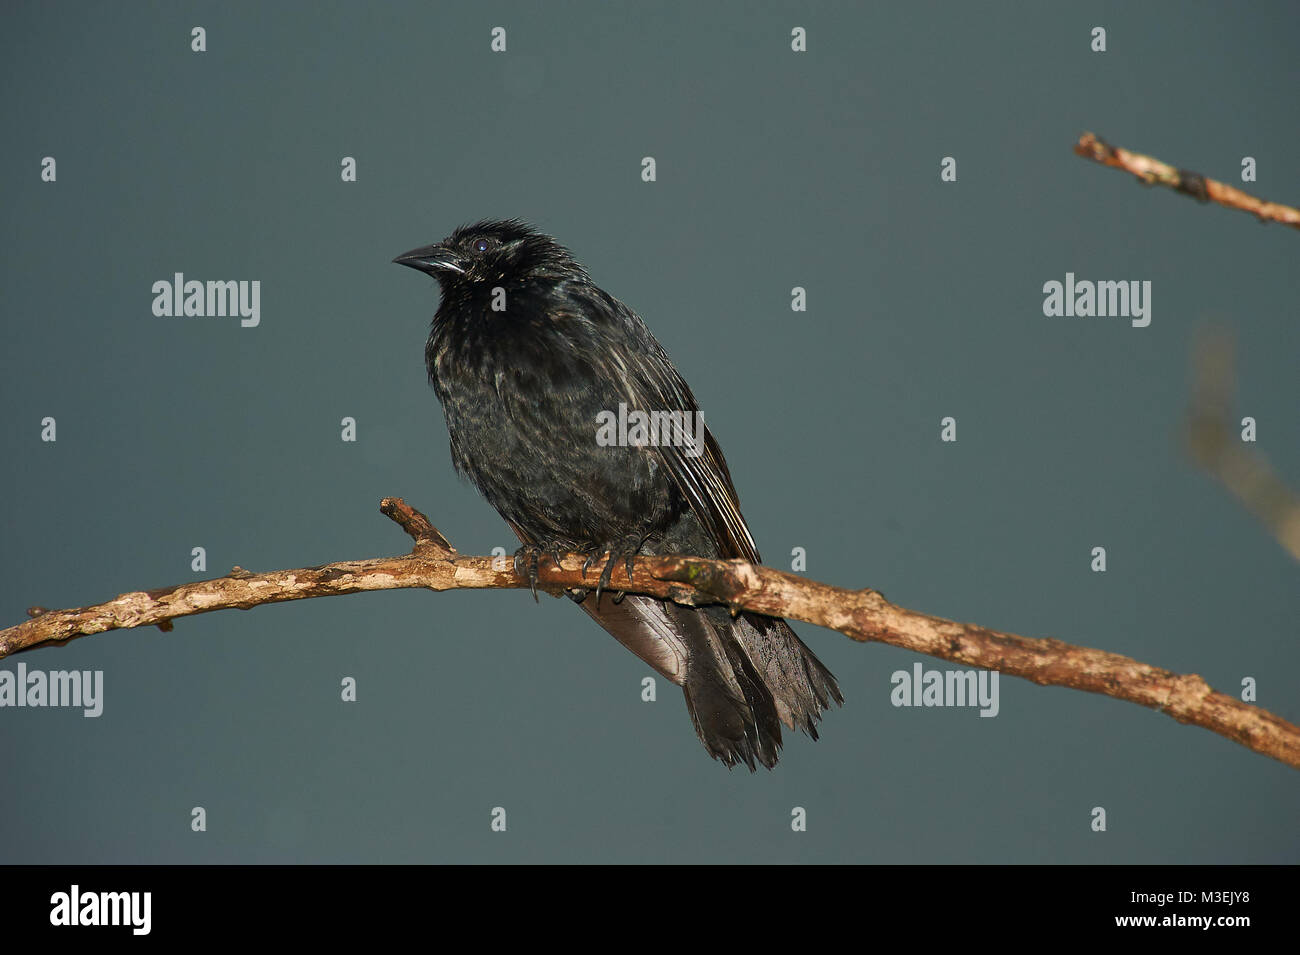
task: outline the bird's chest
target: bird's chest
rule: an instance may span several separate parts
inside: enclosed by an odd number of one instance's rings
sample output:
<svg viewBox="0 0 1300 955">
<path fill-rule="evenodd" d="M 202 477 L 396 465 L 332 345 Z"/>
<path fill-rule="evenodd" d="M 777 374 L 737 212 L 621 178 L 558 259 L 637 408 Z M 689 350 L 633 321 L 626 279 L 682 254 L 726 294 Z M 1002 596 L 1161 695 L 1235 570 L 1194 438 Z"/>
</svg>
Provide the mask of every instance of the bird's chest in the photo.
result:
<svg viewBox="0 0 1300 955">
<path fill-rule="evenodd" d="M 566 539 L 575 543 L 608 540 L 633 532 L 656 529 L 674 508 L 672 480 L 653 449 L 610 443 L 601 436 L 602 413 L 615 410 L 623 398 L 618 382 L 607 379 L 572 355 L 518 347 L 514 351 L 481 345 L 477 350 L 448 349 L 435 356 L 430 368 L 445 414 L 455 467 L 470 478 L 502 515 L 537 539 Z"/>
</svg>

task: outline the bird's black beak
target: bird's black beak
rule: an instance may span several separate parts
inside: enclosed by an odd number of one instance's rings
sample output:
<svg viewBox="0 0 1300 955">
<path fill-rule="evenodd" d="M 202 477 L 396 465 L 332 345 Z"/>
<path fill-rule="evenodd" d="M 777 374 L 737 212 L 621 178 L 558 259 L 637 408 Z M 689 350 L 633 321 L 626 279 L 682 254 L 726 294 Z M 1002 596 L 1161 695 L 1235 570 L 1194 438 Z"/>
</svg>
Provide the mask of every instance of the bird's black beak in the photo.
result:
<svg viewBox="0 0 1300 955">
<path fill-rule="evenodd" d="M 422 271 L 437 278 L 444 273 L 464 273 L 465 269 L 458 255 L 441 245 L 435 244 L 406 252 L 395 258 L 393 262 Z"/>
</svg>

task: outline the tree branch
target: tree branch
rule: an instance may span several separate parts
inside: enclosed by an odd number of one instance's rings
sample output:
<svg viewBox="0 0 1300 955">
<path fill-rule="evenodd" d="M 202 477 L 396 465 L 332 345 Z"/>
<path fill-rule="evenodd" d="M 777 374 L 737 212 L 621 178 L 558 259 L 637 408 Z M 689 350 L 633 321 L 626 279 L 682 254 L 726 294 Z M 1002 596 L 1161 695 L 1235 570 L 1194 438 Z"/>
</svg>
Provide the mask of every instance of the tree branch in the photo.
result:
<svg viewBox="0 0 1300 955">
<path fill-rule="evenodd" d="M 631 581 L 621 563 L 614 569 L 611 589 L 669 599 L 687 605 L 724 604 L 732 608 L 800 620 L 838 631 L 860 642 L 876 641 L 962 664 L 1022 677 L 1042 685 L 1066 686 L 1149 706 L 1183 722 L 1209 729 L 1255 751 L 1300 769 L 1300 727 L 1258 708 L 1212 690 L 1199 676 L 1178 674 L 1105 651 L 1070 645 L 1053 639 L 1033 639 L 897 608 L 875 591 L 843 589 L 741 561 L 715 561 L 689 557 L 637 557 Z M 31 609 L 33 619 L 0 632 L 0 656 L 108 630 L 167 624 L 176 618 L 228 608 L 246 609 L 267 603 L 378 590 L 421 588 L 433 590 L 518 588 L 530 586 L 509 558 L 460 556 L 424 516 L 400 499 L 384 499 L 380 510 L 399 524 L 416 542 L 411 554 L 255 574 L 236 567 L 227 577 L 123 595 L 101 605 L 65 610 Z M 584 576 L 581 555 L 567 555 L 558 567 L 549 557 L 541 559 L 538 587 L 552 593 L 593 586 L 596 569 Z"/>
<path fill-rule="evenodd" d="M 1112 146 L 1089 131 L 1081 136 L 1074 148 L 1076 154 L 1108 166 L 1125 170 L 1147 185 L 1163 185 L 1203 201 L 1212 201 L 1226 206 L 1255 214 L 1261 221 L 1273 221 L 1300 228 L 1300 210 L 1282 204 L 1261 200 L 1229 185 L 1170 165 L 1152 157 Z"/>
</svg>

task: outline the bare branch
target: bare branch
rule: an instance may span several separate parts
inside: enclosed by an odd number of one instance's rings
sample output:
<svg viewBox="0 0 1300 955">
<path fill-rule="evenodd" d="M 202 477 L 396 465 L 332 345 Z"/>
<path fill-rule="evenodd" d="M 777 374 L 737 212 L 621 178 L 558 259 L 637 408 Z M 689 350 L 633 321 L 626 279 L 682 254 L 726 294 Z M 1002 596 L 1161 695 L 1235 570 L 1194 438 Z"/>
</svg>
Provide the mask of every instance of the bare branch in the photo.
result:
<svg viewBox="0 0 1300 955">
<path fill-rule="evenodd" d="M 416 542 L 416 551 L 430 557 L 447 557 L 457 555 L 455 549 L 422 513 L 406 504 L 401 497 L 382 499 L 380 507 L 381 512 L 400 525 Z"/>
<path fill-rule="evenodd" d="M 1089 131 L 1082 135 L 1074 147 L 1076 154 L 1109 166 L 1127 171 L 1147 185 L 1163 185 L 1203 201 L 1212 201 L 1226 206 L 1255 214 L 1261 221 L 1273 221 L 1300 228 L 1300 210 L 1277 203 L 1261 200 L 1229 185 L 1167 164 L 1155 158 L 1112 146 Z"/>
<path fill-rule="evenodd" d="M 669 599 L 688 605 L 716 604 L 799 620 L 836 630 L 860 642 L 878 641 L 926 655 L 1021 677 L 1039 684 L 1071 687 L 1153 707 L 1181 722 L 1206 728 L 1261 753 L 1300 769 L 1300 728 L 1270 713 L 1212 690 L 1199 676 L 1176 674 L 1114 653 L 990 630 L 895 607 L 876 591 L 843 589 L 741 561 L 714 561 L 688 557 L 638 557 L 630 580 L 621 562 L 614 570 L 611 589 Z M 508 558 L 459 556 L 423 515 L 398 499 L 386 499 L 380 508 L 417 541 L 411 554 L 256 574 L 238 568 L 226 577 L 156 590 L 127 593 L 102 605 L 66 610 L 35 609 L 34 619 L 0 632 L 0 656 L 107 630 L 166 624 L 177 618 L 222 609 L 357 592 L 419 587 L 433 590 L 518 588 L 530 586 Z M 582 555 L 567 555 L 559 565 L 544 557 L 539 568 L 539 587 L 557 595 L 566 590 L 591 587 L 597 569 L 584 576 Z"/>
</svg>

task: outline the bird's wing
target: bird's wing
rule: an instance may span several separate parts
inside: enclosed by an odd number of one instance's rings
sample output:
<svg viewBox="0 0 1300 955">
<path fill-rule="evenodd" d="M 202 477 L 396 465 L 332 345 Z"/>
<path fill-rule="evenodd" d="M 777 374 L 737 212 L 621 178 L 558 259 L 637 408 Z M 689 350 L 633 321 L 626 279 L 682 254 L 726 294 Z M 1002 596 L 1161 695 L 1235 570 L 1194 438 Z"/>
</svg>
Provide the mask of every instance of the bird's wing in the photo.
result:
<svg viewBox="0 0 1300 955">
<path fill-rule="evenodd" d="M 756 563 L 760 560 L 756 545 L 740 511 L 738 496 L 721 450 L 707 426 L 702 426 L 703 449 L 675 442 L 663 443 L 651 448 L 667 466 L 677 486 L 719 547 L 724 558 L 740 558 Z M 678 373 L 659 344 L 651 337 L 640 355 L 630 362 L 628 381 L 633 407 L 644 410 L 681 411 L 689 415 L 692 434 L 694 421 L 700 413 L 692 391 Z"/>
<path fill-rule="evenodd" d="M 548 319 L 562 326 L 569 321 L 587 333 L 604 337 L 596 359 L 600 379 L 615 383 L 633 411 L 686 413 L 688 429 L 694 434 L 700 412 L 693 394 L 651 332 L 631 309 L 598 288 L 585 284 L 565 289 L 568 296 L 583 296 L 582 307 L 576 309 L 572 299 L 551 302 L 547 310 Z M 678 443 L 661 443 L 646 448 L 665 464 L 675 483 L 725 559 L 739 558 L 756 563 L 760 560 L 758 550 L 742 516 L 737 495 L 721 449 L 706 426 L 702 427 L 702 450 Z"/>
</svg>

